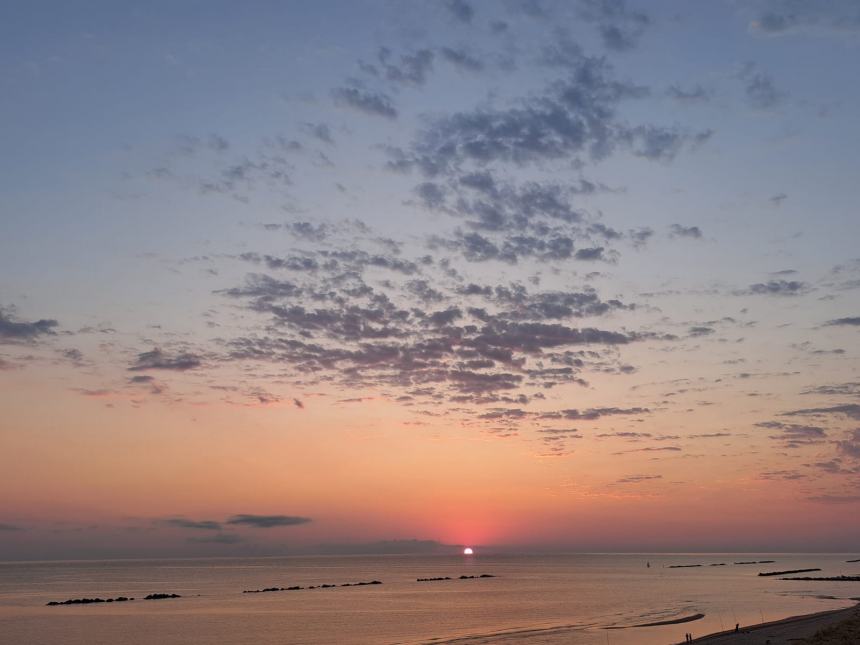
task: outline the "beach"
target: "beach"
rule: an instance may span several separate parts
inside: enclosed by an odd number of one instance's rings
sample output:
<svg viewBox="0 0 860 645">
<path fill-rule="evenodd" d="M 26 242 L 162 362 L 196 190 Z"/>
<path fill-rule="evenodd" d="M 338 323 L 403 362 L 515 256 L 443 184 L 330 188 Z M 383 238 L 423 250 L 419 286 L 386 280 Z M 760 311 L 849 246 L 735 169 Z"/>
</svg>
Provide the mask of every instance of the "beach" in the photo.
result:
<svg viewBox="0 0 860 645">
<path fill-rule="evenodd" d="M 860 643 L 860 604 L 853 607 L 841 610 L 829 611 L 792 617 L 759 625 L 743 627 L 737 632 L 733 630 L 714 634 L 693 640 L 693 643 L 707 645 L 795 645 L 802 640 L 810 645 L 843 645 Z"/>
</svg>

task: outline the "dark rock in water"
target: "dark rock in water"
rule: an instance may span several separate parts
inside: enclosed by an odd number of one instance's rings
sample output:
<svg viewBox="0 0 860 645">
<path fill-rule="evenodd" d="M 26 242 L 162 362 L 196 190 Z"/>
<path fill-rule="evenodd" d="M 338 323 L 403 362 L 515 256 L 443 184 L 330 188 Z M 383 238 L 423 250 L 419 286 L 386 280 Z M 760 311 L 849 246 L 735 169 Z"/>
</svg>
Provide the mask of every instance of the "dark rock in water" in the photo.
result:
<svg viewBox="0 0 860 645">
<path fill-rule="evenodd" d="M 845 562 L 850 563 L 856 563 L 860 562 L 860 559 L 851 559 L 853 560 L 848 560 Z"/>
<path fill-rule="evenodd" d="M 773 563 L 776 561 L 772 560 L 761 560 L 763 561 L 758 561 L 759 564 L 766 563 Z"/>
<path fill-rule="evenodd" d="M 756 564 L 759 562 L 755 561 L 742 561 L 740 562 L 734 562 L 735 565 L 747 565 Z"/>
<path fill-rule="evenodd" d="M 74 605 L 83 604 L 121 602 L 129 601 L 135 599 L 122 596 L 121 597 L 104 599 L 100 598 L 89 598 L 71 599 L 64 601 L 51 601 L 45 604 L 47 606 Z"/>
<path fill-rule="evenodd" d="M 491 574 L 482 574 L 478 577 L 483 578 L 494 578 L 495 576 Z"/>
<path fill-rule="evenodd" d="M 691 565 L 669 565 L 667 568 L 673 569 L 678 568 L 692 568 L 701 567 L 704 565 L 698 564 L 693 564 Z"/>
<path fill-rule="evenodd" d="M 758 575 L 762 577 L 774 576 L 790 574 L 812 572 L 821 571 L 821 568 L 808 568 L 810 569 L 787 570 L 783 571 L 767 572 L 760 572 Z"/>
<path fill-rule="evenodd" d="M 447 577 L 441 577 L 419 578 L 415 580 L 418 582 L 442 581 L 450 580 L 453 578 L 449 577 L 445 576 Z"/>
<path fill-rule="evenodd" d="M 182 597 L 178 594 L 154 593 L 148 595 L 144 597 L 144 600 L 165 599 L 178 598 Z"/>
</svg>

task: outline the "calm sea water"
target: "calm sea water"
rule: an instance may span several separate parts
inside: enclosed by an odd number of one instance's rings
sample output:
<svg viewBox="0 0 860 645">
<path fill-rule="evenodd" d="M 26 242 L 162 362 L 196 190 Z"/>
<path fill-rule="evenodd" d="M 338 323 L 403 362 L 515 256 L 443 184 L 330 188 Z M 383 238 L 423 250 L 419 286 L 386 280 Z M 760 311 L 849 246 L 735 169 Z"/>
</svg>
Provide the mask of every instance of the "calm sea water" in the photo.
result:
<svg viewBox="0 0 860 645">
<path fill-rule="evenodd" d="M 7 644 L 83 645 L 118 644 L 206 644 L 517 642 L 543 643 L 560 642 L 585 645 L 662 645 L 683 642 L 686 631 L 697 636 L 742 624 L 847 606 L 860 594 L 860 583 L 792 582 L 756 576 L 759 571 L 821 567 L 822 575 L 859 574 L 860 564 L 844 563 L 857 555 L 623 555 L 479 556 L 447 556 L 313 557 L 0 563 L 0 643 Z M 381 579 L 382 585 L 254 594 L 242 594 L 245 589 L 345 583 Z M 45 607 L 47 601 L 84 597 L 114 597 L 124 595 L 139 598 L 132 603 Z M 604 629 L 677 618 L 698 613 L 707 615 L 703 620 L 672 626 L 609 630 Z M 475 575 L 490 573 L 496 578 L 418 583 L 416 577 Z M 180 599 L 143 601 L 142 596 L 155 592 L 181 593 Z M 735 561 L 775 559 L 774 564 L 734 565 Z M 667 568 L 679 564 L 704 564 L 699 568 Z"/>
</svg>

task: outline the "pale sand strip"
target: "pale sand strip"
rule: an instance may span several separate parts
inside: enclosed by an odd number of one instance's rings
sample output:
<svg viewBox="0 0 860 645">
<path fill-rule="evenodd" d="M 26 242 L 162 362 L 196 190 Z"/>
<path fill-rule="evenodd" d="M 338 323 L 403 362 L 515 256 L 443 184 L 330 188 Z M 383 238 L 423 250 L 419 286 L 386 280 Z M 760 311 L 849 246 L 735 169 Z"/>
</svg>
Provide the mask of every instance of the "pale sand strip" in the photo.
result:
<svg viewBox="0 0 860 645">
<path fill-rule="evenodd" d="M 812 636 L 822 628 L 837 624 L 850 618 L 860 616 L 860 604 L 849 608 L 787 618 L 779 621 L 744 627 L 737 633 L 732 630 L 694 639 L 693 643 L 701 645 L 798 645 L 801 640 Z"/>
</svg>

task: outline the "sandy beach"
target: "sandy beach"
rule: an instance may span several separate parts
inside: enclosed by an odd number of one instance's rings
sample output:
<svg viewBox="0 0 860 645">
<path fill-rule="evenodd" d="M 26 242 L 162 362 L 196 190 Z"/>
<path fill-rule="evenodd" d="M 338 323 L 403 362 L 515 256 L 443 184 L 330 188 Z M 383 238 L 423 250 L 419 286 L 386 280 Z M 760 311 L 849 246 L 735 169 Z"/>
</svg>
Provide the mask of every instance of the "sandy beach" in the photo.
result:
<svg viewBox="0 0 860 645">
<path fill-rule="evenodd" d="M 733 630 L 694 639 L 693 643 L 705 645 L 796 645 L 801 642 L 810 645 L 846 645 L 860 643 L 860 604 L 850 608 L 787 618 L 782 620 L 741 628 L 737 633 Z"/>
</svg>

